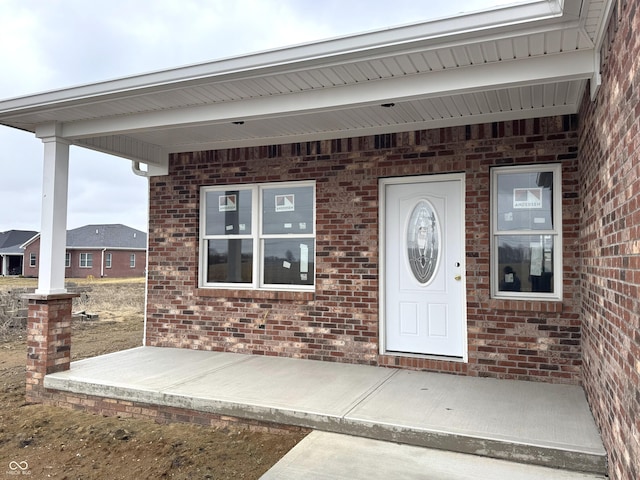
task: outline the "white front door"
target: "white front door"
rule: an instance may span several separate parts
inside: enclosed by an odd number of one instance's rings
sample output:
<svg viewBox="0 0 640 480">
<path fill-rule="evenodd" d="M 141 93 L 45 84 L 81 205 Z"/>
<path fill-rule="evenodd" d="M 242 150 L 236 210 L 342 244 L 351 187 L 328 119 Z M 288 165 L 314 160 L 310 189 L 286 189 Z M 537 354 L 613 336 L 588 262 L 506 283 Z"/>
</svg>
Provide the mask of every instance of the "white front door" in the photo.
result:
<svg viewBox="0 0 640 480">
<path fill-rule="evenodd" d="M 384 351 L 466 358 L 466 313 L 464 229 L 464 174 L 451 174 L 381 180 L 381 194 L 384 204 L 383 210 L 384 260 L 383 297 Z"/>
</svg>

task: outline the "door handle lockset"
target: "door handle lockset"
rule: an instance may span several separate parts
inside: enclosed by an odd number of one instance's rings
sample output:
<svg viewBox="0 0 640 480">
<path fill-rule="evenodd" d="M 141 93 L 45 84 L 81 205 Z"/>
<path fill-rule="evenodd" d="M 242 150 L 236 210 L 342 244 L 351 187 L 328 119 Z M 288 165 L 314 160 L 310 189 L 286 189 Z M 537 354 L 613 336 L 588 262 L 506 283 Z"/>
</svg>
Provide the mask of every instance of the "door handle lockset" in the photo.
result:
<svg viewBox="0 0 640 480">
<path fill-rule="evenodd" d="M 460 281 L 462 278 L 463 277 L 459 274 L 457 275 L 455 275 L 454 278 L 456 281 Z"/>
</svg>

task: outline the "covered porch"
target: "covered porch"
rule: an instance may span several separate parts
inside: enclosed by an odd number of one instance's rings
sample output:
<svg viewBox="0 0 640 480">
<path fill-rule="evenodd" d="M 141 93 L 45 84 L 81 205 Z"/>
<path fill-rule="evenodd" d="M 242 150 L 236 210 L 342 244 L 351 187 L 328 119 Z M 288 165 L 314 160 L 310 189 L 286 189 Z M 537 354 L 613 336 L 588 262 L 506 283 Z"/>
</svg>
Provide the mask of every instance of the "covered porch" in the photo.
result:
<svg viewBox="0 0 640 480">
<path fill-rule="evenodd" d="M 265 356 L 203 351 L 234 343 L 238 332 L 217 317 L 221 302 L 277 311 L 270 324 L 283 331 L 291 318 L 305 325 L 290 335 L 296 339 L 332 328 L 315 325 L 316 315 L 334 295 L 327 261 L 314 291 L 242 291 L 202 288 L 198 253 L 199 201 L 196 190 L 220 178 L 222 165 L 244 156 L 261 164 L 281 162 L 268 172 L 275 182 L 299 180 L 298 156 L 325 157 L 324 144 L 338 163 L 355 143 L 370 144 L 378 151 L 405 148 L 393 142 L 401 134 L 425 151 L 408 153 L 391 172 L 380 154 L 378 178 L 407 175 L 408 164 L 419 165 L 421 173 L 470 171 L 475 190 L 488 185 L 487 168 L 511 162 L 549 162 L 549 145 L 541 141 L 541 129 L 526 130 L 525 122 L 554 117 L 565 130 L 546 132 L 567 151 L 553 150 L 552 161 L 571 163 L 572 174 L 577 176 L 575 116 L 586 99 L 595 99 L 601 86 L 601 65 L 609 43 L 608 21 L 614 2 L 601 0 L 540 0 L 480 13 L 174 69 L 0 102 L 0 123 L 34 133 L 44 144 L 44 173 L 39 289 L 31 299 L 27 398 L 98 412 L 157 417 L 163 414 L 203 422 L 213 416 L 328 431 L 573 470 L 606 474 L 606 456 L 581 386 L 480 378 L 501 357 L 499 368 L 515 368 L 509 356 L 522 355 L 524 373 L 569 375 L 571 383 L 580 383 L 582 297 L 577 275 L 568 279 L 564 297 L 547 302 L 491 298 L 487 287 L 489 247 L 480 237 L 490 229 L 488 191 L 467 201 L 486 214 L 468 229 L 480 231 L 478 238 L 469 233 L 458 279 L 468 296 L 461 316 L 463 337 L 478 340 L 455 362 L 437 359 L 438 369 L 459 372 L 471 367 L 477 378 L 350 364 Z M 68 155 L 70 144 L 130 159 L 135 173 L 149 177 L 152 213 L 146 334 L 146 344 L 181 345 L 182 349 L 146 347 L 78 362 L 69 367 L 71 299 L 64 286 L 64 237 L 66 230 Z M 386 353 L 372 334 L 385 330 L 377 320 L 377 302 L 366 319 L 370 358 L 351 360 L 358 363 Z M 268 316 L 228 315 L 255 337 L 263 334 Z M 366 277 L 371 298 L 377 294 L 378 240 L 374 240 Z M 246 181 L 247 165 L 227 167 L 228 185 Z M 609 404 L 598 404 L 591 385 L 590 399 L 601 424 L 607 421 Z M 215 335 L 197 335 L 192 316 L 197 315 Z M 518 143 L 502 145 L 506 121 L 519 122 L 509 134 Z M 458 127 L 457 142 L 440 140 L 443 129 Z M 575 216 L 579 210 L 578 191 L 567 195 Z M 336 339 L 349 350 L 367 342 Z M 484 344 L 487 335 L 501 335 L 498 346 Z M 326 197 L 345 198 L 342 189 L 323 192 Z M 302 305 L 313 314 L 300 319 L 294 314 Z M 361 313 L 364 301 L 339 318 Z M 177 319 L 185 322 L 168 334 L 166 326 Z M 587 376 L 605 372 L 586 365 Z M 397 362 L 413 363 L 413 356 L 401 356 Z M 620 442 L 608 440 L 610 454 Z M 426 143 L 445 146 L 429 152 Z M 433 368 L 428 356 L 420 369 Z M 328 165 L 329 175 L 339 171 L 337 165 Z M 469 169 L 463 161 L 474 162 L 480 167 Z M 548 317 L 564 323 L 546 325 Z M 169 194 L 181 197 L 168 205 Z M 335 182 L 353 183 L 353 176 Z M 337 280 L 352 285 L 346 276 Z M 196 169 L 207 178 L 193 176 Z"/>
<path fill-rule="evenodd" d="M 171 411 L 177 420 L 202 413 L 201 424 L 207 414 L 267 424 L 288 425 L 530 464 L 575 471 L 606 475 L 606 455 L 582 388 L 578 386 L 477 378 L 349 364 L 172 348 L 141 347 L 134 349 L 74 362 L 69 370 L 47 375 L 44 379 L 45 388 L 75 406 L 104 413 L 161 418 L 162 412 Z"/>
</svg>

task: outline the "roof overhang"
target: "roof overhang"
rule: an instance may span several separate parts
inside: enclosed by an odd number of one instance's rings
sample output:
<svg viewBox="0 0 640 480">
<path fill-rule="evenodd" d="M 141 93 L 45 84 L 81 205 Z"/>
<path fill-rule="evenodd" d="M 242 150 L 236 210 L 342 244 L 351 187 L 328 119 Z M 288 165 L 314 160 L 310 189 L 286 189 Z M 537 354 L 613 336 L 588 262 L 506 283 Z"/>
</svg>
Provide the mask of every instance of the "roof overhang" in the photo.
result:
<svg viewBox="0 0 640 480">
<path fill-rule="evenodd" d="M 17 98 L 0 102 L 0 123 L 41 135 L 55 126 L 55 131 L 71 143 L 147 164 L 150 174 L 165 174 L 169 153 L 308 141 L 576 113 L 588 80 L 592 80 L 592 90 L 598 81 L 599 47 L 612 0 L 538 0 L 490 10 L 215 61 Z"/>
</svg>

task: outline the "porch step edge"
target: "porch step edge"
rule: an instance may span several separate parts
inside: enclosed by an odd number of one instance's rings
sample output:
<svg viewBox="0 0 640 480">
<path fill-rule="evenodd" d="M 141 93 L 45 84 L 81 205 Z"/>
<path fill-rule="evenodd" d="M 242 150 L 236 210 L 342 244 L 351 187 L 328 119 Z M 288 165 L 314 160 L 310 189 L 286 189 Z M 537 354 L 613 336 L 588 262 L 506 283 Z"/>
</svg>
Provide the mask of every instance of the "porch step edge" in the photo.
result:
<svg viewBox="0 0 640 480">
<path fill-rule="evenodd" d="M 335 480 L 347 478 L 354 480 L 367 480 L 371 478 L 394 478 L 401 476 L 408 479 L 435 478 L 445 478 L 449 480 L 479 480 L 498 479 L 521 480 L 606 480 L 604 475 L 563 470 L 534 465 L 528 465 L 504 460 L 409 445 L 403 445 L 378 440 L 324 432 L 314 431 L 307 436 L 261 477 L 261 480 L 296 480 L 300 478 L 322 478 L 328 480 Z"/>
<path fill-rule="evenodd" d="M 257 404 L 237 403 L 222 399 L 204 398 L 150 390 L 135 389 L 114 385 L 97 384 L 49 375 L 45 379 L 45 388 L 50 389 L 138 403 L 147 406 L 157 405 L 270 423 L 308 428 L 327 432 L 453 452 L 571 471 L 607 475 L 606 454 L 555 447 L 525 444 L 512 441 L 470 436 L 454 433 L 378 423 L 351 418 L 347 415 L 329 415 L 325 413 Z"/>
</svg>

